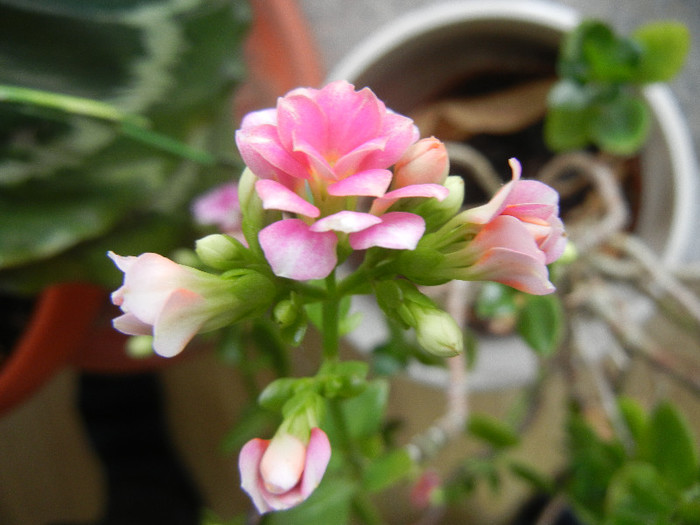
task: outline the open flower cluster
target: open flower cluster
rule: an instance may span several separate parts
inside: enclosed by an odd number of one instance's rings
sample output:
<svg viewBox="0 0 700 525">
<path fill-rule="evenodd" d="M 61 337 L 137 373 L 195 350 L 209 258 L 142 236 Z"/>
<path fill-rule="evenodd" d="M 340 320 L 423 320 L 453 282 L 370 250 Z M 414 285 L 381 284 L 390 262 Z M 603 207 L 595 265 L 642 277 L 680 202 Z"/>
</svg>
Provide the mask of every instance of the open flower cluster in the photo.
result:
<svg viewBox="0 0 700 525">
<path fill-rule="evenodd" d="M 261 396 L 260 403 L 280 412 L 283 421 L 272 440 L 254 439 L 244 446 L 239 461 L 242 483 L 260 513 L 290 508 L 307 498 L 321 481 L 331 456 L 331 443 L 321 427 L 324 402 L 358 395 L 367 370 L 356 363 L 340 366 L 337 347 L 339 301 L 354 294 L 374 292 L 384 313 L 416 334 L 418 344 L 439 357 L 451 357 L 463 351 L 463 335 L 456 321 L 417 288 L 454 280 L 494 280 L 532 294 L 547 294 L 554 290 L 546 267 L 562 254 L 566 242 L 556 192 L 541 182 L 521 180 L 519 162 L 512 160 L 513 177 L 486 205 L 463 211 L 464 180 L 450 175 L 446 147 L 436 138 L 421 139 L 411 119 L 391 111 L 368 89 L 357 90 L 342 80 L 319 89 L 299 88 L 279 99 L 276 107 L 248 114 L 235 137 L 246 167 L 238 185 L 238 203 L 232 196 L 229 184 L 198 200 L 193 209 L 199 222 L 219 224 L 223 233 L 203 237 L 195 246 L 202 268 L 190 268 L 155 254 L 126 257 L 109 254 L 124 275 L 124 283 L 111 297 L 124 313 L 113 324 L 124 333 L 153 336 L 154 351 L 167 357 L 179 353 L 196 334 L 269 314 L 286 338 L 298 345 L 308 320 L 306 307 L 321 302 L 325 328 L 334 327 L 324 338 L 324 363 L 317 376 L 298 383 L 290 378 L 271 384 Z M 339 283 L 334 270 L 354 252 L 359 252 L 359 264 Z"/>
<path fill-rule="evenodd" d="M 367 88 L 356 92 L 352 85 L 342 81 L 332 83 L 320 90 L 304 88 L 293 91 L 280 100 L 276 108 L 250 113 L 243 121 L 236 140 L 243 159 L 258 179 L 255 187 L 265 209 L 279 210 L 293 215 L 275 222 L 260 231 L 259 240 L 266 257 L 276 275 L 301 280 L 326 278 L 337 265 L 338 242 L 347 243 L 354 251 L 376 247 L 413 250 L 425 231 L 424 219 L 414 213 L 388 210 L 399 199 L 414 197 L 444 199 L 449 191 L 440 183 L 447 177 L 447 154 L 430 143 L 417 143 L 418 131 L 410 119 L 392 112 Z M 440 156 L 436 161 L 418 159 L 436 153 Z M 395 175 L 388 169 L 398 162 Z M 411 163 L 422 163 L 424 168 Z"/>
</svg>

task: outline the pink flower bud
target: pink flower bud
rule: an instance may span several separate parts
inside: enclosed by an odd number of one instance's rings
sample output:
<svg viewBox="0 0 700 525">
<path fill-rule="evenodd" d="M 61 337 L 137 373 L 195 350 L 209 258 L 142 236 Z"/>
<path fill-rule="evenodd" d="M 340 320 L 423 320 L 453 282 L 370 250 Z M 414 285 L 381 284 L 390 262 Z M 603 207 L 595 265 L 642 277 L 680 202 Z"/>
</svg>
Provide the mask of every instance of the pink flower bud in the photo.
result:
<svg viewBox="0 0 700 525">
<path fill-rule="evenodd" d="M 239 469 L 241 477 L 241 486 L 250 496 L 260 514 L 271 511 L 288 509 L 299 504 L 308 498 L 318 486 L 324 474 L 331 455 L 330 443 L 325 433 L 320 428 L 312 428 L 307 445 L 297 437 L 286 433 L 277 434 L 272 440 L 254 439 L 245 444 L 239 455 Z"/>
<path fill-rule="evenodd" d="M 418 184 L 444 184 L 449 172 L 449 159 L 444 143 L 433 137 L 422 139 L 409 147 L 395 166 L 395 171 L 393 187 L 398 188 Z"/>
</svg>

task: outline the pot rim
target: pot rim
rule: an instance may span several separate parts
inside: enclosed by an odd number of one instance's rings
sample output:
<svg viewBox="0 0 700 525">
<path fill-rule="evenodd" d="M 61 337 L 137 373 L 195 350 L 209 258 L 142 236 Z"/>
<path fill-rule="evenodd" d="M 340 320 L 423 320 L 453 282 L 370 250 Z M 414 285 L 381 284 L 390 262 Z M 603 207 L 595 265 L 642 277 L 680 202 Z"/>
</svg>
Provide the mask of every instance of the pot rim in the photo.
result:
<svg viewBox="0 0 700 525">
<path fill-rule="evenodd" d="M 330 70 L 327 81 L 345 79 L 352 82 L 384 57 L 402 47 L 407 41 L 448 27 L 476 21 L 522 22 L 533 25 L 539 25 L 562 33 L 575 27 L 583 17 L 573 8 L 545 0 L 492 0 L 487 3 L 462 3 L 449 2 L 414 10 L 384 25 L 362 41 Z M 661 136 L 669 153 L 672 173 L 675 181 L 670 199 L 674 210 L 669 227 L 669 234 L 664 241 L 660 256 L 664 265 L 673 267 L 685 262 L 696 218 L 694 200 L 697 193 L 698 168 L 689 129 L 676 100 L 667 85 L 650 85 L 641 90 L 655 116 Z M 466 386 L 471 391 L 491 390 L 528 384 L 537 375 L 537 359 L 521 340 L 515 337 L 486 336 L 481 339 L 484 351 L 480 355 L 488 354 L 488 359 L 479 358 Z M 364 316 L 363 329 L 352 332 L 348 338 L 360 351 L 367 351 L 385 340 L 389 333 L 376 316 Z M 407 371 L 408 375 L 422 383 L 438 387 L 448 384 L 446 370 L 415 363 Z M 368 297 L 358 297 L 352 308 L 358 311 L 378 308 Z"/>
</svg>

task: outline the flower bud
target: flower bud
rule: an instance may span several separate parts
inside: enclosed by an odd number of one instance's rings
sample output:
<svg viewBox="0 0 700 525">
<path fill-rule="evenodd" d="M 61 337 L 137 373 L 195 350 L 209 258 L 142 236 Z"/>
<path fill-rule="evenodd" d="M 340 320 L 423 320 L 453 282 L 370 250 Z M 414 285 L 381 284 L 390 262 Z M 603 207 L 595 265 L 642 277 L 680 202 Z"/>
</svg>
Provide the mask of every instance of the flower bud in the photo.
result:
<svg viewBox="0 0 700 525">
<path fill-rule="evenodd" d="M 417 184 L 424 184 L 428 183 L 443 184 L 449 173 L 449 158 L 444 144 L 433 136 L 419 141 L 410 146 L 396 164 L 393 185 L 394 189 Z"/>
<path fill-rule="evenodd" d="M 260 472 L 265 488 L 271 493 L 277 495 L 282 494 L 292 489 L 298 483 L 304 468 L 306 456 L 306 446 L 300 439 L 289 434 L 282 434 L 274 437 L 262 457 L 260 464 Z"/>
<path fill-rule="evenodd" d="M 220 270 L 227 270 L 241 265 L 241 263 L 250 257 L 247 257 L 248 251 L 238 240 L 223 234 L 211 234 L 196 241 L 196 253 L 200 260 L 210 267 Z"/>
<path fill-rule="evenodd" d="M 453 357 L 462 352 L 464 348 L 463 333 L 453 318 L 446 312 L 436 308 L 428 308 L 421 306 L 416 306 L 411 309 L 416 321 L 415 331 L 419 345 L 432 354 L 442 357 Z"/>
<path fill-rule="evenodd" d="M 438 228 L 458 214 L 463 204 L 465 187 L 463 178 L 459 176 L 448 176 L 443 185 L 449 190 L 448 196 L 441 201 L 436 199 L 429 199 L 422 203 L 412 211 L 424 218 L 426 222 L 426 228 L 430 230 Z"/>
</svg>

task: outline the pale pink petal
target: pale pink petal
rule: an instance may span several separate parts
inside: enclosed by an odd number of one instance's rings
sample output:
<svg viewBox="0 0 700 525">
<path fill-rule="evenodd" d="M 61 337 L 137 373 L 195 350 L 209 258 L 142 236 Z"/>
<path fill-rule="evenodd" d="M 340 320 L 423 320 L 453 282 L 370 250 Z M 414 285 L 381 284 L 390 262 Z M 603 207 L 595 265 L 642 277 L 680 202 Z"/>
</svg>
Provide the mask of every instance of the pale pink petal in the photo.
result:
<svg viewBox="0 0 700 525">
<path fill-rule="evenodd" d="M 115 329 L 127 335 L 152 335 L 153 331 L 152 325 L 147 324 L 141 321 L 132 314 L 130 313 L 124 313 L 124 314 L 113 319 L 112 324 Z"/>
<path fill-rule="evenodd" d="M 530 255 L 505 248 L 491 248 L 472 268 L 482 279 L 500 282 L 521 291 L 535 295 L 546 295 L 556 290 L 549 280 L 547 268 L 543 263 L 533 259 Z"/>
<path fill-rule="evenodd" d="M 388 167 L 396 163 L 403 155 L 409 146 L 419 139 L 419 131 L 410 118 L 388 111 L 383 120 L 383 128 L 381 134 L 387 138 L 385 146 L 381 149 L 371 153 L 364 159 L 360 166 L 361 169 L 380 168 Z"/>
<path fill-rule="evenodd" d="M 277 106 L 277 127 L 280 140 L 286 149 L 297 152 L 299 144 L 305 144 L 305 149 L 310 148 L 316 151 L 328 151 L 328 142 L 329 124 L 322 110 L 314 99 L 313 94 L 308 94 L 304 92 L 295 92 L 279 99 Z"/>
<path fill-rule="evenodd" d="M 197 223 L 204 225 L 216 225 L 221 231 L 234 233 L 240 231 L 241 224 L 240 207 L 238 196 L 238 187 L 236 183 L 226 183 L 212 189 L 195 199 L 192 205 L 192 213 Z"/>
<path fill-rule="evenodd" d="M 440 201 L 444 200 L 449 194 L 449 189 L 442 185 L 436 184 L 418 184 L 403 187 L 393 190 L 378 198 L 373 203 L 370 212 L 378 215 L 383 213 L 393 205 L 398 200 L 402 198 L 434 198 Z"/>
<path fill-rule="evenodd" d="M 350 174 L 371 169 L 384 169 L 390 167 L 392 164 L 380 163 L 370 163 L 365 160 L 377 152 L 381 152 L 387 146 L 388 137 L 384 136 L 377 136 L 360 144 L 355 148 L 339 157 L 334 164 L 333 168 L 338 177 L 341 178 Z"/>
<path fill-rule="evenodd" d="M 256 181 L 255 187 L 258 195 L 262 201 L 264 209 L 272 209 L 301 214 L 310 217 L 315 218 L 319 216 L 320 212 L 318 208 L 295 193 L 283 185 L 273 180 L 266 179 Z"/>
<path fill-rule="evenodd" d="M 276 127 L 269 125 L 263 125 L 255 127 L 238 129 L 235 136 L 239 151 L 245 163 L 258 178 L 275 179 L 291 188 L 290 178 L 306 179 L 310 177 L 307 165 L 282 146 L 279 140 Z"/>
<path fill-rule="evenodd" d="M 376 216 L 367 213 L 357 212 L 345 210 L 319 220 L 310 226 L 310 230 L 315 232 L 334 231 L 340 231 L 346 233 L 358 232 L 376 224 L 382 223 L 382 219 Z"/>
<path fill-rule="evenodd" d="M 534 203 L 556 207 L 559 201 L 559 196 L 558 192 L 543 182 L 534 180 L 520 180 L 510 194 L 506 203 L 507 205 L 516 204 L 527 204 Z"/>
<path fill-rule="evenodd" d="M 312 232 L 306 223 L 299 219 L 287 219 L 271 224 L 259 232 L 259 240 L 265 256 L 273 271 L 277 276 L 298 280 L 320 279 L 328 276 L 337 264 L 336 246 L 337 242 L 336 234 L 332 232 Z"/>
<path fill-rule="evenodd" d="M 531 258 L 544 266 L 545 257 L 525 225 L 515 218 L 508 216 L 498 216 L 492 221 L 484 226 L 472 242 L 473 247 L 480 249 L 484 251 L 494 247 L 503 248 L 526 254 Z"/>
<path fill-rule="evenodd" d="M 123 306 L 124 310 L 132 313 L 143 322 L 147 324 L 154 324 L 158 315 L 174 288 L 186 286 L 192 278 L 183 267 L 172 261 L 160 255 L 153 253 L 145 253 L 136 258 L 121 258 L 113 254 L 109 256 L 116 262 L 127 268 L 124 279 L 124 285 L 114 293 L 115 304 Z"/>
<path fill-rule="evenodd" d="M 382 222 L 366 229 L 349 235 L 350 244 L 353 249 L 360 250 L 376 246 L 393 249 L 414 249 L 425 231 L 425 222 L 422 217 L 415 214 L 404 212 L 392 212 L 381 216 Z"/>
<path fill-rule="evenodd" d="M 320 428 L 312 428 L 306 454 L 306 463 L 301 484 L 301 495 L 305 499 L 316 489 L 323 477 L 331 456 L 331 446 L 327 436 Z"/>
<path fill-rule="evenodd" d="M 545 263 L 549 264 L 557 260 L 563 253 L 566 247 L 567 241 L 562 221 L 557 216 L 551 220 L 550 230 L 549 234 L 545 239 L 538 243 L 541 249 L 545 254 L 546 258 Z"/>
<path fill-rule="evenodd" d="M 354 174 L 330 185 L 327 188 L 328 193 L 333 196 L 370 196 L 377 197 L 383 195 L 390 185 L 392 178 L 392 174 L 389 170 L 383 169 L 373 169 Z"/>
<path fill-rule="evenodd" d="M 200 295 L 189 290 L 177 289 L 169 296 L 154 326 L 154 333 L 153 348 L 156 353 L 164 357 L 171 357 L 180 353 L 189 342 L 197 333 L 204 324 L 207 318 L 206 308 L 206 300 Z"/>
<path fill-rule="evenodd" d="M 263 455 L 269 445 L 270 441 L 256 438 L 246 443 L 242 448 L 239 455 L 239 469 L 242 489 L 248 493 L 257 509 L 261 514 L 274 510 L 267 502 L 263 496 L 265 489 L 259 471 L 259 465 Z"/>
<path fill-rule="evenodd" d="M 267 108 L 261 110 L 253 111 L 245 115 L 241 122 L 241 127 L 242 129 L 265 125 L 277 126 L 277 112 L 275 108 Z"/>
<path fill-rule="evenodd" d="M 385 106 L 368 87 L 354 92 L 354 86 L 343 80 L 330 83 L 320 90 L 317 96 L 318 103 L 323 109 L 333 127 L 333 133 L 329 138 L 329 148 L 336 151 L 345 152 L 352 150 L 361 144 L 375 137 L 381 130 L 383 117 L 386 112 Z"/>
</svg>

